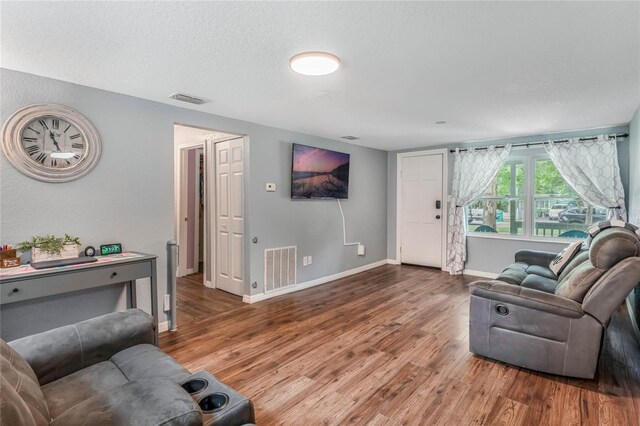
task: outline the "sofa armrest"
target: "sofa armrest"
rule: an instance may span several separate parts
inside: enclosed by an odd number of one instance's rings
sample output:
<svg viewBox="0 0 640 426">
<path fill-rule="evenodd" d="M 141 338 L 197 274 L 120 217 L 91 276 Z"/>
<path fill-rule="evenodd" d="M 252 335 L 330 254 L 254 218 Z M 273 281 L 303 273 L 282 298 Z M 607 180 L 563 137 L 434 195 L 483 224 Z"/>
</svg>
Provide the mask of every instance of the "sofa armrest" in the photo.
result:
<svg viewBox="0 0 640 426">
<path fill-rule="evenodd" d="M 116 353 L 129 347 L 144 343 L 153 344 L 155 325 L 153 318 L 139 309 L 132 309 L 124 311 L 108 314 L 71 325 L 61 327 L 13 341 L 8 343 L 31 365 L 41 385 L 48 383 L 94 364 L 107 360 Z"/>
<path fill-rule="evenodd" d="M 551 261 L 556 257 L 558 253 L 548 252 L 544 251 L 530 250 L 520 250 L 515 253 L 515 261 L 525 263 L 529 265 L 536 265 L 546 267 L 548 268 Z"/>
<path fill-rule="evenodd" d="M 569 318 L 579 318 L 585 315 L 580 304 L 570 299 L 525 287 L 517 286 L 495 280 L 493 281 L 478 281 L 471 284 L 471 294 L 475 296 L 516 305 L 550 313 Z"/>
</svg>

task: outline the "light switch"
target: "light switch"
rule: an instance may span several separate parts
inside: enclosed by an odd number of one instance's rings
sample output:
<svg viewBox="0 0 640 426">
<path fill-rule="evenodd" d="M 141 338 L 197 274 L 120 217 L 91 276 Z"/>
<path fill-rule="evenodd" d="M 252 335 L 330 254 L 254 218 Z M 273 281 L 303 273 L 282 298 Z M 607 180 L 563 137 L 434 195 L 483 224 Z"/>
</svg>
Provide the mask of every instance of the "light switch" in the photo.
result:
<svg viewBox="0 0 640 426">
<path fill-rule="evenodd" d="M 266 183 L 266 191 L 269 192 L 275 192 L 276 190 L 276 184 L 274 183 Z"/>
</svg>

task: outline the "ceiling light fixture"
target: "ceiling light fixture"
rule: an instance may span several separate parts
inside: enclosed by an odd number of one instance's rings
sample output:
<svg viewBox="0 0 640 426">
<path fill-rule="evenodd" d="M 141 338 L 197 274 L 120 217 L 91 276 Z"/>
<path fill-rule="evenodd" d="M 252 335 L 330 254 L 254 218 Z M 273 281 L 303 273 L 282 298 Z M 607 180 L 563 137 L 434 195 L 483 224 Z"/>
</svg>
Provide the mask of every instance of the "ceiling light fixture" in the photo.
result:
<svg viewBox="0 0 640 426">
<path fill-rule="evenodd" d="M 295 55 L 290 59 L 289 63 L 292 70 L 300 74 L 312 76 L 318 76 L 327 75 L 337 71 L 340 66 L 340 61 L 338 57 L 332 54 L 325 52 L 305 52 Z"/>
</svg>

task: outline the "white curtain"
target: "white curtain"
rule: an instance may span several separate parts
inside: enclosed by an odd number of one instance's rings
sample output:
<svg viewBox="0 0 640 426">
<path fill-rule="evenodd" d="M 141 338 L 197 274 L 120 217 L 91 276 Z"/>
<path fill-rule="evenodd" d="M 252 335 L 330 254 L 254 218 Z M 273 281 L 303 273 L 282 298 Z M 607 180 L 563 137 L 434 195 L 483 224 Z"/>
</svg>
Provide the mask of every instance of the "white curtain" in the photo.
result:
<svg viewBox="0 0 640 426">
<path fill-rule="evenodd" d="M 471 148 L 463 152 L 456 149 L 454 156 L 453 182 L 448 217 L 447 271 L 451 274 L 461 274 L 466 260 L 466 224 L 464 211 L 465 207 L 483 194 L 494 179 L 507 158 L 512 145 L 508 145 L 503 148 L 497 148 L 491 145 L 485 149 L 477 149 Z"/>
<path fill-rule="evenodd" d="M 581 142 L 573 139 L 565 143 L 548 142 L 545 146 L 546 151 L 562 176 L 566 181 L 584 200 L 593 205 L 605 207 L 609 209 L 607 217 L 611 219 L 627 220 L 624 192 L 621 180 L 615 139 L 606 139 L 599 135 L 598 140 Z"/>
</svg>

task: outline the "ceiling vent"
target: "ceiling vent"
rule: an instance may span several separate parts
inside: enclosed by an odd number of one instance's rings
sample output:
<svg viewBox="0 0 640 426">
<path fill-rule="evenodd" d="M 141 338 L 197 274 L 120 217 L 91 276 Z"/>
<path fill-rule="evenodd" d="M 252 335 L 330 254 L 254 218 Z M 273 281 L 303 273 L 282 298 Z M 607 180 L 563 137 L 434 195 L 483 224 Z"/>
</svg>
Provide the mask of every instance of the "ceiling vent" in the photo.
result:
<svg viewBox="0 0 640 426">
<path fill-rule="evenodd" d="M 182 93 L 175 93 L 171 95 L 170 94 L 169 98 L 193 104 L 200 105 L 205 103 L 208 102 L 207 100 L 190 95 L 189 95 Z"/>
<path fill-rule="evenodd" d="M 348 135 L 340 137 L 343 139 L 350 140 L 350 141 L 359 140 L 360 138 L 355 136 L 349 135 Z"/>
</svg>

